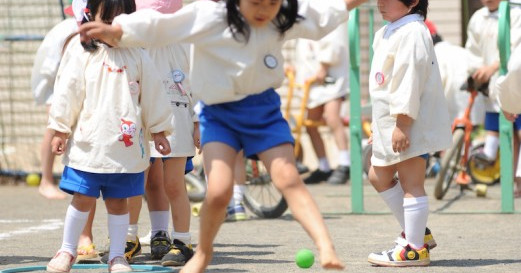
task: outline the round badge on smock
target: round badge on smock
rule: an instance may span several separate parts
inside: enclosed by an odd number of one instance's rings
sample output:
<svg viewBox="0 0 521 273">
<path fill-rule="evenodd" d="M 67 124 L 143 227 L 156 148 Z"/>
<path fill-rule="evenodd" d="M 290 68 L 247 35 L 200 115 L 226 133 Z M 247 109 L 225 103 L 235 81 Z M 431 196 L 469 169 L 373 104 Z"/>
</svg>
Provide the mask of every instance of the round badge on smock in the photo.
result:
<svg viewBox="0 0 521 273">
<path fill-rule="evenodd" d="M 276 58 L 276 57 L 270 54 L 269 54 L 264 57 L 264 63 L 268 68 L 273 69 L 278 66 L 278 62 Z"/>
<path fill-rule="evenodd" d="M 134 81 L 130 82 L 129 83 L 129 89 L 131 94 L 138 94 L 140 90 L 139 83 Z"/>
<path fill-rule="evenodd" d="M 384 74 L 380 72 L 377 72 L 375 76 L 375 79 L 378 85 L 382 85 L 384 83 L 385 79 Z"/>
<path fill-rule="evenodd" d="M 175 83 L 181 83 L 185 78 L 185 74 L 181 71 L 176 69 L 172 71 L 172 77 Z"/>
</svg>

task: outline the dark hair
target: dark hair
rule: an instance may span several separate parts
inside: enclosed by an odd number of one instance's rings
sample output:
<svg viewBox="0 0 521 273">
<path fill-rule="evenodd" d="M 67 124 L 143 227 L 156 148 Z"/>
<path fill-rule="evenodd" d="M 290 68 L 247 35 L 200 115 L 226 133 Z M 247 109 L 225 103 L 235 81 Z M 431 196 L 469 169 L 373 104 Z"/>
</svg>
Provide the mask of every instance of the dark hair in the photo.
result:
<svg viewBox="0 0 521 273">
<path fill-rule="evenodd" d="M 443 41 L 442 35 L 441 37 L 439 34 L 433 34 L 435 35 L 431 35 L 431 36 L 433 40 L 433 44 L 436 45 L 438 43 Z"/>
<path fill-rule="evenodd" d="M 427 19 L 428 4 L 428 0 L 418 0 L 418 4 L 411 9 L 410 14 L 419 14 L 423 16 L 425 20 L 426 19 Z M 402 3 L 408 7 L 412 7 L 410 6 L 416 1 L 414 0 L 400 0 Z"/>
<path fill-rule="evenodd" d="M 88 12 L 87 14 L 88 20 L 84 17 L 81 23 L 82 24 L 95 20 L 97 14 L 101 12 L 100 17 L 103 22 L 107 24 L 111 24 L 113 20 L 116 16 L 124 13 L 128 14 L 132 13 L 136 11 L 136 5 L 134 0 L 88 0 L 87 5 Z M 91 52 L 97 50 L 97 41 L 91 40 L 86 43 L 81 43 L 84 49 Z"/>
<path fill-rule="evenodd" d="M 227 22 L 232 32 L 232 34 L 235 40 L 240 41 L 242 38 L 244 42 L 249 41 L 250 27 L 240 12 L 238 7 L 241 0 L 226 0 Z M 282 35 L 293 26 L 296 22 L 302 18 L 298 13 L 298 0 L 281 0 L 283 2 L 279 11 L 273 21 L 279 32 Z"/>
</svg>

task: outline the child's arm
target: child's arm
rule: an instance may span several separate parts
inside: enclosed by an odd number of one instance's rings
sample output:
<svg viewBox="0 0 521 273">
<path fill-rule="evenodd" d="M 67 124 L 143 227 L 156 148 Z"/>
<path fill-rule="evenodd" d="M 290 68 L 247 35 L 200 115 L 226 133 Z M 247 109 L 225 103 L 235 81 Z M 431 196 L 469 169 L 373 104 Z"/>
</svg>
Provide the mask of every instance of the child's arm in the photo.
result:
<svg viewBox="0 0 521 273">
<path fill-rule="evenodd" d="M 68 134 L 62 132 L 56 131 L 54 131 L 54 133 L 51 144 L 51 148 L 53 153 L 57 155 L 61 155 L 63 154 L 65 149 L 66 139 L 68 138 Z"/>
<path fill-rule="evenodd" d="M 405 151 L 410 145 L 410 129 L 414 120 L 407 115 L 399 114 L 397 116 L 395 129 L 393 130 L 392 139 L 392 147 L 394 152 L 399 153 Z"/>
<path fill-rule="evenodd" d="M 351 10 L 364 3 L 368 1 L 366 0 L 345 0 L 347 9 L 350 10 Z"/>
<path fill-rule="evenodd" d="M 490 81 L 491 77 L 499 70 L 499 61 L 497 61 L 489 65 L 483 66 L 479 68 L 473 73 L 472 77 L 478 84 L 482 84 L 487 82 Z"/>
<path fill-rule="evenodd" d="M 159 132 L 161 133 L 153 133 L 152 136 L 155 146 L 155 149 L 160 153 L 163 155 L 166 155 L 170 153 L 171 151 L 170 145 L 169 142 L 165 136 L 164 132 Z"/>
</svg>

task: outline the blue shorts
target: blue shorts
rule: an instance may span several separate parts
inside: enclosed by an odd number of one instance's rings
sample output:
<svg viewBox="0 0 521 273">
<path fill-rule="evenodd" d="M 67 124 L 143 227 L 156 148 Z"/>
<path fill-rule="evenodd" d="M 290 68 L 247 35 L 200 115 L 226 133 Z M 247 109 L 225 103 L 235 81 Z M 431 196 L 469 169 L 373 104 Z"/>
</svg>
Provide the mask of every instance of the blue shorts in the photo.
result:
<svg viewBox="0 0 521 273">
<path fill-rule="evenodd" d="M 62 190 L 70 194 L 79 193 L 88 196 L 98 198 L 101 192 L 103 196 L 103 199 L 110 198 L 127 198 L 144 194 L 144 172 L 136 173 L 91 173 L 78 170 L 65 166 L 59 186 Z"/>
<path fill-rule="evenodd" d="M 488 131 L 500 132 L 499 131 L 499 113 L 493 112 L 486 112 L 485 118 L 484 129 Z M 517 116 L 519 117 L 513 122 L 514 130 L 517 131 L 521 130 L 521 116 Z"/>
<path fill-rule="evenodd" d="M 248 96 L 240 101 L 211 105 L 203 105 L 199 118 L 201 137 L 201 146 L 211 142 L 220 142 L 228 145 L 235 149 L 238 153 L 242 148 L 246 157 L 256 159 L 258 154 L 271 148 L 286 143 L 295 144 L 287 121 L 283 117 L 280 108 L 281 103 L 279 95 L 272 89 L 268 89 L 262 93 Z"/>
<path fill-rule="evenodd" d="M 428 161 L 430 156 L 427 152 L 426 154 L 419 155 L 419 157 L 423 158 L 424 160 Z"/>
<path fill-rule="evenodd" d="M 187 159 L 185 167 L 185 174 L 186 174 L 192 171 L 194 168 L 192 160 L 193 157 L 187 157 Z M 156 158 L 155 157 L 151 157 L 150 159 L 150 163 L 153 164 Z M 162 160 L 163 162 L 172 157 L 163 157 Z"/>
</svg>

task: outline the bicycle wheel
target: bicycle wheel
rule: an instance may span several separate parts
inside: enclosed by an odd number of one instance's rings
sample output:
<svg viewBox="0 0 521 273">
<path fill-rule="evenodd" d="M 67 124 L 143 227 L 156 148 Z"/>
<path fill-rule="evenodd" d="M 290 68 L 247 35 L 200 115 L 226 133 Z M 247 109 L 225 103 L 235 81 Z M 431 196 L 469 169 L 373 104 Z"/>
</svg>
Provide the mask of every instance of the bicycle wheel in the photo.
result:
<svg viewBox="0 0 521 273">
<path fill-rule="evenodd" d="M 440 171 L 436 177 L 436 183 L 434 191 L 434 195 L 436 199 L 441 200 L 448 190 L 453 180 L 456 173 L 461 170 L 460 161 L 462 153 L 462 147 L 463 145 L 465 132 L 463 128 L 457 128 L 453 133 L 453 140 L 452 147 L 445 151 L 444 155 L 442 156 L 441 163 Z"/>
<path fill-rule="evenodd" d="M 186 174 L 184 178 L 187 190 L 189 200 L 192 202 L 200 202 L 204 200 L 206 193 L 206 184 L 204 172 L 202 166 L 200 166 L 195 168 L 192 172 Z"/>
<path fill-rule="evenodd" d="M 245 166 L 246 164 L 246 190 L 244 194 L 244 202 L 247 208 L 260 218 L 275 218 L 279 217 L 287 210 L 288 206 L 283 196 L 273 184 L 270 176 L 264 165 L 259 161 L 256 160 L 246 159 Z"/>
</svg>

